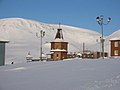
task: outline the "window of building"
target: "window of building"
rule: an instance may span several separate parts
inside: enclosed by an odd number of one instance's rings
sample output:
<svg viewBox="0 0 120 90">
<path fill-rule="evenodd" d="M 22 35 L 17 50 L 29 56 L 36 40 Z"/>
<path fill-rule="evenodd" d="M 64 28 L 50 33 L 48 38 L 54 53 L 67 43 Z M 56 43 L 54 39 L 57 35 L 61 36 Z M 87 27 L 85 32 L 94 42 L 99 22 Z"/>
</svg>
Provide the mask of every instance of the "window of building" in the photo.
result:
<svg viewBox="0 0 120 90">
<path fill-rule="evenodd" d="M 57 58 L 59 56 L 57 53 Z"/>
<path fill-rule="evenodd" d="M 117 40 L 114 44 L 115 47 L 118 47 L 119 44 Z"/>
<path fill-rule="evenodd" d="M 118 55 L 118 50 L 114 50 L 114 55 Z"/>
<path fill-rule="evenodd" d="M 93 57 L 93 55 L 90 56 Z"/>
</svg>

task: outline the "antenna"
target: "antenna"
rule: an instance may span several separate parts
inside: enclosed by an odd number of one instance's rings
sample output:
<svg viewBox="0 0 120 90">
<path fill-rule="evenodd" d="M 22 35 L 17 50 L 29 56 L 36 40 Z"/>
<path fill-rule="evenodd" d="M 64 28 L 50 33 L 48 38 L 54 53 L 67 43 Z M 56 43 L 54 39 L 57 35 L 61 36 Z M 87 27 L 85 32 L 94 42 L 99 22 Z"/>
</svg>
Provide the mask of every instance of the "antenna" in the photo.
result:
<svg viewBox="0 0 120 90">
<path fill-rule="evenodd" d="M 59 21 L 59 30 L 60 28 L 61 23 Z"/>
<path fill-rule="evenodd" d="M 85 51 L 85 43 L 83 41 L 83 54 Z"/>
</svg>

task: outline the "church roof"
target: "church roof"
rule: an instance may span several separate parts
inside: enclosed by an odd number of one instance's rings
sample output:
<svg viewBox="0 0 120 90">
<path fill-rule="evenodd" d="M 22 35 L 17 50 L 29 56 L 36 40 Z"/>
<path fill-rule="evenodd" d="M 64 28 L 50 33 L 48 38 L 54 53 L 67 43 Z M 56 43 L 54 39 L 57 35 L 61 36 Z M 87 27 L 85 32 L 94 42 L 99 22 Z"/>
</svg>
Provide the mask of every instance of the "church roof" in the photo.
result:
<svg viewBox="0 0 120 90">
<path fill-rule="evenodd" d="M 53 42 L 68 42 L 63 39 L 56 38 Z"/>
<path fill-rule="evenodd" d="M 63 39 L 62 29 L 60 28 L 58 28 L 57 31 L 55 38 L 56 39 Z"/>
<path fill-rule="evenodd" d="M 56 35 L 55 38 L 56 39 L 52 42 L 68 42 L 64 40 L 62 30 L 60 27 L 60 23 L 59 25 L 59 29 L 58 27 Z"/>
<path fill-rule="evenodd" d="M 67 52 L 67 50 L 63 49 L 52 49 L 51 52 L 57 51 L 60 52 Z"/>
</svg>

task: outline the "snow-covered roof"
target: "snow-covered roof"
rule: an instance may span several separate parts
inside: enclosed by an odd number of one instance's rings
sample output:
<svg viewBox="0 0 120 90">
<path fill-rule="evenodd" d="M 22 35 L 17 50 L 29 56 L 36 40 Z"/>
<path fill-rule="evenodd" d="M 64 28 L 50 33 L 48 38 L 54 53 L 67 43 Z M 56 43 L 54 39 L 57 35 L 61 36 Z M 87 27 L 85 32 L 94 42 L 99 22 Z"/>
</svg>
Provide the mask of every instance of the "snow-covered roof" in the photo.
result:
<svg viewBox="0 0 120 90">
<path fill-rule="evenodd" d="M 42 57 L 45 57 L 46 59 L 46 55 L 42 53 Z"/>
<path fill-rule="evenodd" d="M 76 55 L 83 56 L 81 55 L 83 54 L 79 53 Z"/>
<path fill-rule="evenodd" d="M 8 43 L 9 41 L 10 40 L 6 40 L 2 38 L 0 38 L 0 42 Z"/>
<path fill-rule="evenodd" d="M 31 55 L 27 55 L 26 58 L 31 58 L 32 56 Z"/>
<path fill-rule="evenodd" d="M 63 39 L 56 38 L 53 42 L 68 42 Z"/>
<path fill-rule="evenodd" d="M 120 37 L 115 37 L 110 39 L 111 41 L 116 40 L 120 40 Z"/>
<path fill-rule="evenodd" d="M 62 49 L 63 50 L 59 49 L 52 49 L 51 52 L 57 51 L 66 52 L 68 50 Z"/>
</svg>

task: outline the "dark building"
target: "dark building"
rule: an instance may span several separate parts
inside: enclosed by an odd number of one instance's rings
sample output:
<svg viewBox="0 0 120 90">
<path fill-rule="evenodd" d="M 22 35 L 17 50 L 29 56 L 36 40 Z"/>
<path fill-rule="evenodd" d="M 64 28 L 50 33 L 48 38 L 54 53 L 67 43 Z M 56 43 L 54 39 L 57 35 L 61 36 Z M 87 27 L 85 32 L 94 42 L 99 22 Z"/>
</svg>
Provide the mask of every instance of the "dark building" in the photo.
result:
<svg viewBox="0 0 120 90">
<path fill-rule="evenodd" d="M 110 53 L 111 57 L 120 57 L 120 38 L 118 37 L 119 38 L 114 38 L 110 40 L 111 44 L 110 48 L 111 54 Z"/>
<path fill-rule="evenodd" d="M 5 41 L 1 40 L 0 40 L 0 66 L 5 64 L 5 43 L 6 43 L 10 42 L 8 41 L 3 40 Z"/>
</svg>

